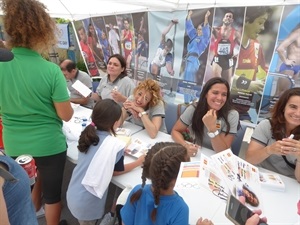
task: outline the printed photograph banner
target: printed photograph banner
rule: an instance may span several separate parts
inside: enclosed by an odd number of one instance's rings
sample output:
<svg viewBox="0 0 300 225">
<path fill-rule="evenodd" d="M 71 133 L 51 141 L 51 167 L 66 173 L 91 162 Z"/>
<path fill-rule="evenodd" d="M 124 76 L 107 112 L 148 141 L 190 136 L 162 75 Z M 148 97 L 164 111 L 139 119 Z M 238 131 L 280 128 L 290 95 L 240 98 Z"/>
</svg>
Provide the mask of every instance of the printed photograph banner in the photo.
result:
<svg viewBox="0 0 300 225">
<path fill-rule="evenodd" d="M 255 125 L 262 119 L 268 117 L 270 110 L 282 92 L 288 88 L 299 86 L 299 40 L 292 34 L 299 32 L 299 5 L 292 5 L 288 6 L 264 6 L 196 9 L 185 11 L 163 12 L 145 12 L 88 18 L 74 23 L 80 46 L 86 63 L 91 76 L 105 76 L 108 58 L 114 54 L 122 54 L 126 60 L 127 74 L 136 84 L 141 81 L 150 78 L 159 82 L 165 102 L 177 104 L 188 103 L 199 98 L 203 85 L 210 79 L 214 77 L 222 77 L 229 82 L 231 89 L 231 100 L 233 105 L 239 113 L 241 120 Z"/>
<path fill-rule="evenodd" d="M 258 115 L 260 104 L 268 70 L 274 49 L 278 29 L 283 6 L 276 6 L 272 7 L 266 6 L 261 6 L 259 7 L 246 7 L 245 18 L 242 36 L 240 50 L 238 54 L 238 58 L 236 63 L 235 70 L 232 80 L 231 93 L 232 103 L 239 113 L 240 120 L 252 123 L 257 123 Z"/>
<path fill-rule="evenodd" d="M 300 67 L 300 13 L 300 5 L 295 6 L 285 6 L 282 17 L 277 40 L 272 60 L 264 89 L 263 99 L 262 99 L 258 121 L 261 121 L 262 119 L 270 117 L 270 111 L 281 95 L 285 90 L 295 87 L 300 87 L 300 79 L 299 75 Z"/>
</svg>

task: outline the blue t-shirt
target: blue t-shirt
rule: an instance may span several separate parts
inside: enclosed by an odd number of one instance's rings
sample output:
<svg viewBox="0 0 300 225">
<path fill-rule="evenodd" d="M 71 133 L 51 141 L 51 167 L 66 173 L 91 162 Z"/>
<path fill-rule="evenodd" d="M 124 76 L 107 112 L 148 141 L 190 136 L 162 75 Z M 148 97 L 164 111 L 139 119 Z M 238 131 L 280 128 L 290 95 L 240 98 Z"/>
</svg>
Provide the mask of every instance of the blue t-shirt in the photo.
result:
<svg viewBox="0 0 300 225">
<path fill-rule="evenodd" d="M 152 223 L 151 216 L 152 211 L 154 208 L 154 198 L 153 194 L 151 190 L 151 184 L 147 184 L 143 189 L 142 195 L 139 200 L 133 203 L 134 204 L 130 203 L 130 196 L 141 188 L 141 184 L 134 187 L 129 196 L 124 206 L 121 211 L 122 222 L 126 225 L 184 225 L 188 225 L 189 217 L 189 209 L 187 205 L 182 198 L 175 191 L 173 195 L 168 195 L 160 196 L 160 200 L 158 208 L 157 207 L 156 221 Z"/>
</svg>

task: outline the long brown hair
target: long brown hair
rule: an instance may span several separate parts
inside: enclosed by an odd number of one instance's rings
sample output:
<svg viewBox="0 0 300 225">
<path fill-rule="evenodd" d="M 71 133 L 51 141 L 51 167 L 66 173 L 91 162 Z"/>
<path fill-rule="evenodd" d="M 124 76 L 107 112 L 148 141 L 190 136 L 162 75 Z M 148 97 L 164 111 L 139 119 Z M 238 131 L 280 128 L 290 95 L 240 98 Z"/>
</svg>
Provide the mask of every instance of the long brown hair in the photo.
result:
<svg viewBox="0 0 300 225">
<path fill-rule="evenodd" d="M 119 120 L 121 115 L 121 108 L 114 100 L 110 99 L 103 99 L 105 100 L 98 101 L 94 107 L 91 117 L 93 124 L 88 125 L 82 132 L 79 139 L 78 146 L 78 151 L 86 153 L 91 145 L 97 145 L 99 142 L 99 138 L 96 132 L 96 130 L 112 132 L 115 136 L 115 132 L 113 128 L 115 122 Z"/>
<path fill-rule="evenodd" d="M 225 79 L 217 77 L 208 80 L 206 84 L 204 85 L 200 95 L 200 97 L 192 118 L 192 129 L 195 134 L 196 139 L 199 140 L 199 141 L 201 145 L 203 141 L 204 131 L 204 124 L 202 120 L 202 117 L 206 114 L 209 109 L 209 107 L 207 101 L 206 96 L 208 92 L 212 87 L 213 85 L 218 84 L 223 84 L 226 86 L 227 92 L 227 96 L 226 101 L 222 108 L 217 112 L 217 116 L 219 120 L 219 118 L 223 118 L 227 127 L 226 134 L 225 132 L 226 136 L 228 134 L 230 129 L 230 125 L 227 119 L 230 110 L 232 109 L 230 101 L 230 88 L 228 83 Z"/>
<path fill-rule="evenodd" d="M 286 121 L 284 115 L 285 108 L 287 103 L 292 96 L 300 96 L 300 88 L 298 87 L 286 90 L 281 96 L 274 106 L 271 112 L 272 114 L 270 122 L 271 122 L 271 126 L 273 138 L 276 140 L 281 140 L 281 139 L 286 137 L 285 131 L 285 127 Z M 298 126 L 292 130 L 291 133 L 295 134 L 294 139 L 300 140 L 300 126 Z"/>
</svg>

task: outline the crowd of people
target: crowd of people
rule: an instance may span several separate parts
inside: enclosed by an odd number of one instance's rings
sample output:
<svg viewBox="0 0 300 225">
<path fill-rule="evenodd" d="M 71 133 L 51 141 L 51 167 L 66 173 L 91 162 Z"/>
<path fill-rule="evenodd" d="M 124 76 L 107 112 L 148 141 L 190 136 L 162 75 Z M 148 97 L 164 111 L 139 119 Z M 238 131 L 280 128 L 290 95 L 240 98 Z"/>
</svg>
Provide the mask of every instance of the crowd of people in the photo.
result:
<svg viewBox="0 0 300 225">
<path fill-rule="evenodd" d="M 1 220 L 4 224 L 21 225 L 31 225 L 38 224 L 35 212 L 40 210 L 44 202 L 46 221 L 48 225 L 64 225 L 68 222 L 61 219 L 61 193 L 67 148 L 66 139 L 62 131 L 63 121 L 69 121 L 73 115 L 72 102 L 92 109 L 91 122 L 81 133 L 78 143 L 78 161 L 73 171 L 66 195 L 68 208 L 81 225 L 89 225 L 98 224 L 104 216 L 109 183 L 113 177 L 126 173 L 139 166 L 143 166 L 142 183 L 133 188 L 119 214 L 119 224 L 176 224 L 181 225 L 189 223 L 189 207 L 174 189 L 181 162 L 186 162 L 196 155 L 201 146 L 208 148 L 217 153 L 230 148 L 239 129 L 239 113 L 231 104 L 229 80 L 219 75 L 208 80 L 202 88 L 199 100 L 191 103 L 176 122 L 171 133 L 174 142 L 156 143 L 148 152 L 131 163 L 125 164 L 124 159 L 126 144 L 116 138 L 116 130 L 126 120 L 143 127 L 151 139 L 155 138 L 159 131 L 167 133 L 165 121 L 167 117 L 159 83 L 152 79 L 146 79 L 136 85 L 126 74 L 131 55 L 132 34 L 125 19 L 121 39 L 127 50 L 126 58 L 117 53 L 105 58 L 107 62 L 107 75 L 102 78 L 95 92 L 92 89 L 92 83 L 90 75 L 78 69 L 73 61 L 67 59 L 62 61 L 59 66 L 42 58 L 41 53 L 55 44 L 55 24 L 46 11 L 43 4 L 34 0 L 3 0 L 2 5 L 4 26 L 9 37 L 6 46 L 12 51 L 0 49 L 0 70 L 6 73 L 0 73 L 0 113 L 2 117 L 3 129 L 4 151 L 0 153 L 0 210 Z M 260 122 L 254 130 L 245 158 L 248 162 L 300 181 L 300 88 L 291 88 L 283 92 L 271 112 L 271 117 Z M 14 159 L 23 154 L 29 154 L 34 158 L 37 169 L 36 183 L 30 188 L 29 178 L 21 167 Z M 213 63 L 215 71 L 226 75 L 232 66 L 217 69 L 222 64 L 221 55 L 216 53 Z M 72 86 L 78 79 L 92 92 L 89 96 L 83 96 Z M 172 40 L 166 40 L 163 33 L 162 51 L 170 52 L 172 48 Z M 254 215 L 247 221 L 246 225 L 253 225 L 258 223 L 260 211 L 255 211 Z M 240 39 L 240 34 L 231 29 L 223 39 Z M 212 225 L 213 221 L 200 217 L 196 225 Z M 233 13 L 227 12 L 223 18 L 224 25 L 233 20 Z M 204 25 L 198 27 L 204 34 L 210 12 L 206 11 Z M 266 21 L 269 11 L 255 12 Z M 179 21 L 172 19 L 166 32 Z M 152 74 L 159 70 L 152 61 Z M 253 22 L 249 14 L 246 26 L 250 26 Z M 252 38 L 244 36 L 241 42 L 249 42 Z M 82 49 L 87 41 L 82 33 Z M 234 56 L 231 49 L 225 58 Z M 191 10 L 186 19 L 190 24 Z M 152 182 L 146 184 L 146 179 Z M 215 35 L 219 32 L 216 28 Z M 21 7 L 22 11 L 16 10 Z"/>
</svg>

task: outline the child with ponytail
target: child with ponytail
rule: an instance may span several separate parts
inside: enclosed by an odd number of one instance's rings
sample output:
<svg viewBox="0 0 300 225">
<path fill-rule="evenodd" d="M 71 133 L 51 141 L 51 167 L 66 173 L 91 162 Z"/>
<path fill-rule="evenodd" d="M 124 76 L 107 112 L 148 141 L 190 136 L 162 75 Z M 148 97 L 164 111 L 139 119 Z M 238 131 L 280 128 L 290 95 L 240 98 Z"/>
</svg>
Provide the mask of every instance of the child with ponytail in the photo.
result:
<svg viewBox="0 0 300 225">
<path fill-rule="evenodd" d="M 120 126 L 121 107 L 114 101 L 110 99 L 105 99 L 96 103 L 91 116 L 92 122 L 82 132 L 79 139 L 78 148 L 79 152 L 77 165 L 74 169 L 67 192 L 67 203 L 70 210 L 74 217 L 78 219 L 80 225 L 92 225 L 97 223 L 104 213 L 108 187 L 111 180 L 112 176 L 125 173 L 141 165 L 144 160 L 143 156 L 131 163 L 124 165 L 124 152 L 125 144 L 115 137 L 115 129 Z"/>
</svg>

